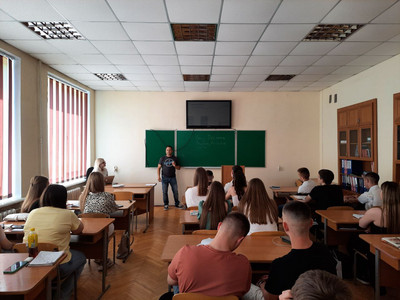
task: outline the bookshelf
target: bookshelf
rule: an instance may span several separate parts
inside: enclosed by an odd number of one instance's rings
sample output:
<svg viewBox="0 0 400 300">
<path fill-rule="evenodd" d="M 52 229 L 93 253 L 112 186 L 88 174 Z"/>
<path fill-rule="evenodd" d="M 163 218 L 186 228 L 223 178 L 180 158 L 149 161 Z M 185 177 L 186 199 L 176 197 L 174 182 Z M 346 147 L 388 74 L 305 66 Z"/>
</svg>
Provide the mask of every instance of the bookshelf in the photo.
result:
<svg viewBox="0 0 400 300">
<path fill-rule="evenodd" d="M 394 112 L 393 119 L 394 127 L 393 131 L 394 135 L 393 140 L 393 181 L 398 182 L 400 182 L 400 93 L 398 93 L 393 95 L 393 103 L 394 107 L 393 112 Z"/>
<path fill-rule="evenodd" d="M 344 189 L 349 190 L 355 193 L 361 193 L 365 191 L 362 176 L 363 172 L 369 172 L 371 171 L 378 172 L 377 147 L 377 100 L 373 99 L 363 102 L 338 109 L 337 113 L 338 121 L 338 172 L 339 176 L 338 181 Z M 400 154 L 398 157 L 399 178 L 400 180 Z M 400 141 L 400 112 L 399 114 L 399 143 Z M 399 113 L 400 111 L 400 93 L 399 95 Z"/>
</svg>

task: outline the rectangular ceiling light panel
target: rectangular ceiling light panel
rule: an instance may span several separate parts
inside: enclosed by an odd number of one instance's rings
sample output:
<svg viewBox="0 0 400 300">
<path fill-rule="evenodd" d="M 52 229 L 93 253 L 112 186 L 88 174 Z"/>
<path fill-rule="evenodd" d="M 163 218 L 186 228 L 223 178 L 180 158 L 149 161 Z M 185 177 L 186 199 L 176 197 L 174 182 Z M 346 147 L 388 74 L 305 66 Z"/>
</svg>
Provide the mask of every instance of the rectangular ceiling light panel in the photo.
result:
<svg viewBox="0 0 400 300">
<path fill-rule="evenodd" d="M 109 81 L 125 81 L 127 80 L 124 75 L 116 73 L 96 73 L 94 74 L 102 80 Z"/>
<path fill-rule="evenodd" d="M 302 41 L 342 41 L 349 37 L 352 34 L 364 26 L 363 24 L 317 24 L 314 28 Z"/>
<path fill-rule="evenodd" d="M 184 74 L 183 77 L 184 81 L 210 81 L 210 75 L 204 75 L 192 74 L 194 75 L 188 74 Z"/>
<path fill-rule="evenodd" d="M 44 22 L 20 22 L 25 26 L 41 37 L 45 39 L 74 39 L 83 40 L 85 39 L 72 25 L 67 22 L 60 22 L 56 21 L 52 22 L 48 22 L 42 21 Z"/>
<path fill-rule="evenodd" d="M 176 41 L 216 41 L 216 34 L 217 24 L 171 24 L 172 29 L 175 42 Z"/>
<path fill-rule="evenodd" d="M 292 78 L 296 76 L 294 75 L 271 75 L 267 77 L 265 81 L 288 81 L 292 79 Z"/>
</svg>

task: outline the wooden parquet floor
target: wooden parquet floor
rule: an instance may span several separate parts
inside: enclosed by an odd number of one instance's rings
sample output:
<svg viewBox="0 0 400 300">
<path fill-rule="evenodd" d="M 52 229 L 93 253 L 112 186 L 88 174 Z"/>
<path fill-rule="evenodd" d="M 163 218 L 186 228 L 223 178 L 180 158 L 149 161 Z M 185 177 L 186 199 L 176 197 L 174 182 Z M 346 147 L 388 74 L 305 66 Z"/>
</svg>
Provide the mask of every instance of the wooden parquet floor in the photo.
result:
<svg viewBox="0 0 400 300">
<path fill-rule="evenodd" d="M 145 300 L 154 300 L 167 291 L 167 285 L 166 281 L 167 273 L 167 263 L 161 261 L 160 257 L 167 238 L 170 234 L 181 234 L 181 228 L 179 222 L 180 210 L 174 208 L 164 211 L 162 207 L 155 207 L 154 221 L 150 226 L 146 233 L 142 233 L 145 226 L 145 219 L 143 215 L 139 217 L 138 230 L 134 232 L 135 240 L 133 247 L 134 251 L 125 263 L 120 260 L 116 259 L 116 265 L 109 269 L 107 279 L 111 286 L 102 299 Z M 89 300 L 97 298 L 101 290 L 101 272 L 98 272 L 97 266 L 93 261 L 90 266 L 87 263 L 84 270 L 78 281 L 78 299 Z M 347 281 L 353 293 L 353 299 L 358 300 L 373 299 L 373 291 L 372 287 L 363 285 L 352 281 Z M 389 291 L 389 294 L 381 299 L 400 299 L 400 297 Z M 116 244 L 118 245 L 122 231 L 117 231 Z M 109 257 L 112 257 L 112 243 L 110 243 Z"/>
</svg>

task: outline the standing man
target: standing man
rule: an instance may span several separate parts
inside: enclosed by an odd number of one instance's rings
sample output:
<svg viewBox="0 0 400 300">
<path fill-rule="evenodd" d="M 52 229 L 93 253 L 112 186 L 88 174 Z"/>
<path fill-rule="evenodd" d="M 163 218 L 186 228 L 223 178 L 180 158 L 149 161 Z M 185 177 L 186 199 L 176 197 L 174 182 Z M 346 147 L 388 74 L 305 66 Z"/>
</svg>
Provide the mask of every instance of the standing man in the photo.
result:
<svg viewBox="0 0 400 300">
<path fill-rule="evenodd" d="M 168 192 L 168 184 L 170 184 L 173 192 L 175 203 L 175 207 L 179 208 L 183 208 L 184 206 L 180 204 L 178 196 L 178 190 L 176 178 L 176 173 L 175 169 L 180 170 L 178 159 L 173 154 L 173 150 L 172 146 L 166 146 L 166 155 L 160 158 L 157 169 L 158 181 L 162 183 L 163 199 L 164 205 L 164 210 L 168 210 L 169 205 Z M 161 180 L 160 173 L 161 168 L 162 170 L 162 178 Z"/>
</svg>

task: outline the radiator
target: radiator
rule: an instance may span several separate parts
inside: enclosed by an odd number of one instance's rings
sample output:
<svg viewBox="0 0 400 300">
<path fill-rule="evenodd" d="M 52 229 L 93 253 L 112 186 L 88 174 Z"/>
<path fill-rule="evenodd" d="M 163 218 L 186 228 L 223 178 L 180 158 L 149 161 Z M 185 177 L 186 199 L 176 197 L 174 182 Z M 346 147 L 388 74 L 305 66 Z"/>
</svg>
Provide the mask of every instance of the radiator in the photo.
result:
<svg viewBox="0 0 400 300">
<path fill-rule="evenodd" d="M 17 213 L 16 209 L 8 209 L 10 210 L 2 211 L 0 214 L 0 221 L 2 221 L 4 217 L 8 216 L 6 215 Z"/>
<path fill-rule="evenodd" d="M 76 187 L 76 188 L 71 189 L 67 191 L 67 199 L 70 200 L 78 200 L 81 193 L 81 189 L 80 187 Z"/>
</svg>

